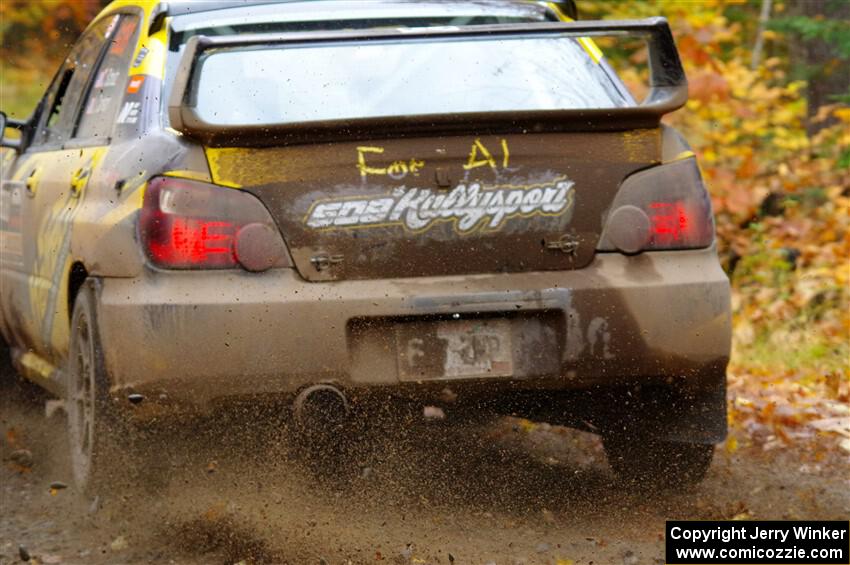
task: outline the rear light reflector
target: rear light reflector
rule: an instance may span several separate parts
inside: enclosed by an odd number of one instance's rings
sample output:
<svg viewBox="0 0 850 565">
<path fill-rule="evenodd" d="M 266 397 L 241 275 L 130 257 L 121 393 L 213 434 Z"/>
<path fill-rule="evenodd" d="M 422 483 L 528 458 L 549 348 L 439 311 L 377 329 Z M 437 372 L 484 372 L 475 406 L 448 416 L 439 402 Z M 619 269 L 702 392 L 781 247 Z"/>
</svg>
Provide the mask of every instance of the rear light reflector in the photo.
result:
<svg viewBox="0 0 850 565">
<path fill-rule="evenodd" d="M 253 271 L 260 271 L 273 267 L 291 266 L 287 251 L 280 234 L 262 203 L 255 196 L 237 190 L 199 182 L 165 177 L 157 177 L 148 182 L 139 223 L 140 239 L 151 262 L 158 267 L 176 269 L 221 269 L 241 267 Z"/>
<path fill-rule="evenodd" d="M 691 157 L 645 170 L 628 177 L 622 184 L 612 206 L 597 251 L 619 251 L 630 254 L 642 251 L 704 248 L 710 246 L 714 240 L 714 224 L 710 200 L 695 160 Z"/>
</svg>

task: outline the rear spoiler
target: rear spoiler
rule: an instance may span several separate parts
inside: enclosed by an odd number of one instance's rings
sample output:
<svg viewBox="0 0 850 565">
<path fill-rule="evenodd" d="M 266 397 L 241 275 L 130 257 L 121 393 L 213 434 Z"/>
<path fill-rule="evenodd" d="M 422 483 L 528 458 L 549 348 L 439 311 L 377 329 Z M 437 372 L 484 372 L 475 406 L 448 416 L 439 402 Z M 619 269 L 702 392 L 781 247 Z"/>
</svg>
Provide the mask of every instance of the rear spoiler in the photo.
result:
<svg viewBox="0 0 850 565">
<path fill-rule="evenodd" d="M 210 37 L 201 35 L 190 38 L 180 63 L 169 100 L 168 110 L 171 127 L 210 146 L 274 145 L 323 140 L 404 136 L 424 132 L 474 132 L 482 135 L 520 128 L 526 131 L 560 131 L 582 129 L 618 130 L 657 127 L 662 116 L 683 106 L 687 100 L 687 82 L 667 20 L 659 17 L 636 20 L 556 22 L 468 26 L 445 28 L 360 30 L 275 34 L 252 34 Z M 404 117 L 368 118 L 273 124 L 220 125 L 207 122 L 198 116 L 193 86 L 197 83 L 196 65 L 206 50 L 258 46 L 280 46 L 394 39 L 405 40 L 448 38 L 502 37 L 503 36 L 564 33 L 583 37 L 625 35 L 645 37 L 647 41 L 650 76 L 650 91 L 642 104 L 633 107 L 572 110 L 548 110 L 421 115 Z"/>
</svg>

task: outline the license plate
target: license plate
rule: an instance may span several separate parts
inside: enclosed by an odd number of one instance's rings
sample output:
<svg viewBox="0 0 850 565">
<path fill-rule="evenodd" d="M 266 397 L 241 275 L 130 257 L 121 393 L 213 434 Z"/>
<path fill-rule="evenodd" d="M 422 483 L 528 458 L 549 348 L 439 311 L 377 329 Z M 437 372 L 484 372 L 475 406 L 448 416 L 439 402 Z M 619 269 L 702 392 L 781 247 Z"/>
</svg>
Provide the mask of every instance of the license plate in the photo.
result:
<svg viewBox="0 0 850 565">
<path fill-rule="evenodd" d="M 396 339 L 399 362 L 400 380 L 451 379 L 512 376 L 513 372 L 511 325 L 507 319 L 488 320 L 468 320 L 437 322 L 422 324 L 401 324 L 396 331 Z"/>
</svg>

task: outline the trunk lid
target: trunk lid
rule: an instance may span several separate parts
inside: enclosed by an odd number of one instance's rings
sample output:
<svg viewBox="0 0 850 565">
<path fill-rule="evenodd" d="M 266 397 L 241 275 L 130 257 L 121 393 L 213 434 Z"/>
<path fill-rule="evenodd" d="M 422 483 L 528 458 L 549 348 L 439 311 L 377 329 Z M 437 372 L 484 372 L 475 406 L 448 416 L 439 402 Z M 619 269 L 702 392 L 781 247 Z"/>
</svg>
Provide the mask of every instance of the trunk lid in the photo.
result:
<svg viewBox="0 0 850 565">
<path fill-rule="evenodd" d="M 349 280 L 571 269 L 584 267 L 592 260 L 606 213 L 624 177 L 660 161 L 660 129 L 647 128 L 627 131 L 605 131 L 435 136 L 261 147 L 206 147 L 206 151 L 214 183 L 239 187 L 256 195 L 269 209 L 283 235 L 299 273 L 309 281 Z"/>
<path fill-rule="evenodd" d="M 191 37 L 185 45 L 168 103 L 170 127 L 205 146 L 213 181 L 252 192 L 270 209 L 302 277 L 312 281 L 391 278 L 575 269 L 588 265 L 593 259 L 605 215 L 624 177 L 660 162 L 660 119 L 687 100 L 687 84 L 667 21 L 655 17 L 647 20 L 524 23 L 405 29 L 401 28 Z M 650 89 L 640 105 L 632 99 L 587 38 L 605 35 L 646 40 Z"/>
</svg>

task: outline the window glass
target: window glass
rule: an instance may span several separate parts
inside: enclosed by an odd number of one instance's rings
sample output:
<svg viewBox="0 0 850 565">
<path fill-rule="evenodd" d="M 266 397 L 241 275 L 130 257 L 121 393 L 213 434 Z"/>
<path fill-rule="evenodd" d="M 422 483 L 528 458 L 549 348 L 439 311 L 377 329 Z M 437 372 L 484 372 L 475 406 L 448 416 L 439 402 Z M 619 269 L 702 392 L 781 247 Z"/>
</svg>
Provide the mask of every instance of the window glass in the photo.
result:
<svg viewBox="0 0 850 565">
<path fill-rule="evenodd" d="M 164 92 L 169 92 L 187 41 L 193 36 L 201 34 L 211 36 L 258 33 L 280 33 L 406 27 L 410 28 L 448 26 L 462 26 L 555 21 L 553 13 L 544 7 L 530 3 L 496 3 L 408 2 L 402 7 L 391 4 L 376 3 L 354 4 L 342 11 L 331 2 L 326 6 L 322 3 L 309 2 L 304 5 L 293 3 L 284 10 L 280 4 L 260 4 L 175 16 L 172 21 L 170 37 L 170 50 L 165 77 Z"/>
<path fill-rule="evenodd" d="M 110 136 L 118 108 L 122 100 L 127 81 L 130 60 L 134 51 L 136 34 L 138 27 L 138 18 L 133 15 L 124 15 L 114 33 L 109 46 L 97 71 L 82 113 L 75 136 L 82 139 L 101 138 L 105 140 Z"/>
<path fill-rule="evenodd" d="M 48 127 L 54 126 L 58 118 L 58 113 L 61 108 L 62 98 L 67 89 L 68 84 L 73 73 L 73 69 L 69 57 L 63 64 L 59 71 L 54 78 L 44 98 L 44 106 L 38 109 L 39 114 L 36 122 L 38 125 L 37 130 L 33 137 L 32 144 L 37 145 L 45 142 L 48 136 Z"/>
<path fill-rule="evenodd" d="M 116 15 L 102 20 L 84 34 L 68 56 L 48 95 L 48 102 L 35 143 L 58 144 L 70 138 L 73 132 L 80 100 L 93 70 L 97 65 L 100 53 L 106 39 L 111 36 L 120 17 Z"/>
<path fill-rule="evenodd" d="M 379 41 L 299 47 L 247 48 L 212 50 L 202 61 L 195 89 L 198 115 L 207 122 L 221 125 L 260 124 L 455 113 L 602 108 L 623 107 L 631 103 L 617 90 L 605 72 L 573 38 L 556 35 L 544 37 L 522 37 L 506 39 L 447 39 L 416 41 Z"/>
</svg>

